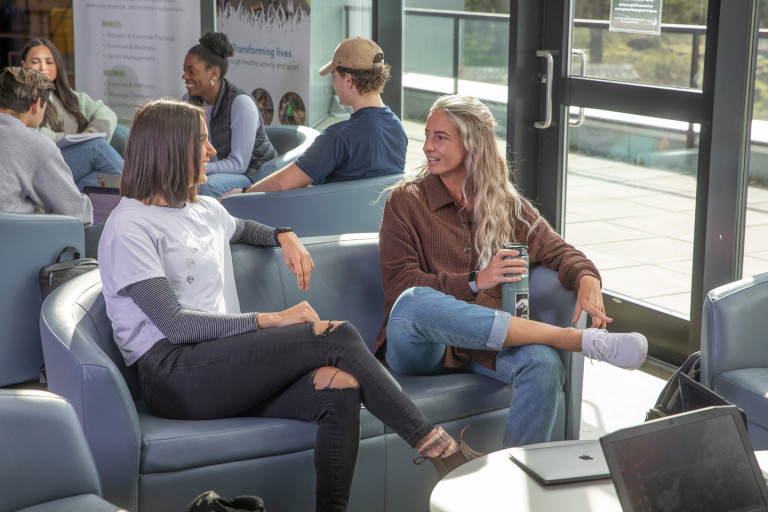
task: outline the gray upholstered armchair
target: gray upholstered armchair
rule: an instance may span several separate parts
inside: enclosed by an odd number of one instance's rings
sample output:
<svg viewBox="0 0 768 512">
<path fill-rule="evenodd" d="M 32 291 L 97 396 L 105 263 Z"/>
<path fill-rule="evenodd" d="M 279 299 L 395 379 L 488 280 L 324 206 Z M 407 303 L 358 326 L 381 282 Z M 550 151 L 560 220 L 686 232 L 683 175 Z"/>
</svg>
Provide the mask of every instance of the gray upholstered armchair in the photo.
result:
<svg viewBox="0 0 768 512">
<path fill-rule="evenodd" d="M 0 438 L 2 445 L 0 452 L 0 512 L 22 511 L 51 512 L 71 511 L 84 512 L 112 512 L 121 510 L 100 497 L 101 489 L 98 474 L 78 419 L 71 406 L 65 399 L 45 391 L 0 389 Z"/>
<path fill-rule="evenodd" d="M 278 156 L 269 161 L 264 163 L 255 176 L 255 181 L 262 179 L 272 173 L 291 163 L 302 154 L 309 147 L 320 132 L 310 127 L 302 126 L 269 125 L 265 127 L 266 133 L 270 141 L 277 151 Z"/>
<path fill-rule="evenodd" d="M 41 267 L 53 263 L 62 249 L 68 246 L 74 246 L 84 255 L 84 232 L 82 224 L 78 219 L 64 215 L 0 212 L 0 282 L 2 286 L 0 293 L 0 324 L 2 328 L 0 335 L 0 387 L 38 379 L 43 361 L 43 357 L 38 320 L 42 301 L 38 281 L 38 273 Z"/>
<path fill-rule="evenodd" d="M 701 351 L 701 382 L 729 401 L 739 406 L 746 413 L 750 438 L 756 450 L 768 449 L 768 322 L 765 317 L 768 310 L 768 273 L 740 280 L 717 288 L 709 292 L 705 299 L 703 309 Z"/>
</svg>

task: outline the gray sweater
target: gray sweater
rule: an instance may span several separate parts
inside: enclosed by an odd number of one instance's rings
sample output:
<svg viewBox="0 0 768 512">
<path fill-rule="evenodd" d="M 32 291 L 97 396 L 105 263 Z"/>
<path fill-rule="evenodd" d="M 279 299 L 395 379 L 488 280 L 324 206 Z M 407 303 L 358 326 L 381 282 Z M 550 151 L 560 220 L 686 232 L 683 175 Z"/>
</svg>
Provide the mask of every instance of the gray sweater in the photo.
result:
<svg viewBox="0 0 768 512">
<path fill-rule="evenodd" d="M 92 206 L 88 197 L 80 193 L 74 182 L 71 171 L 63 159 L 60 150 L 53 141 L 39 132 L 27 127 L 19 119 L 0 112 L 0 210 L 27 213 L 33 213 L 38 205 L 47 213 L 68 215 L 80 219 L 86 227 L 93 222 Z"/>
</svg>

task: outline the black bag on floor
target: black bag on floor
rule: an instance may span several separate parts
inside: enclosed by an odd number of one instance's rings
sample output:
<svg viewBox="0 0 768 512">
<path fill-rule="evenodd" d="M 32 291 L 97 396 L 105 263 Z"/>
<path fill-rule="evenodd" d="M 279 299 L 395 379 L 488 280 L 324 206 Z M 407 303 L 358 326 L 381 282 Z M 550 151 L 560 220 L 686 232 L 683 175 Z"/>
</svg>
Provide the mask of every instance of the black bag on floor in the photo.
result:
<svg viewBox="0 0 768 512">
<path fill-rule="evenodd" d="M 185 512 L 266 512 L 262 498 L 254 496 L 239 496 L 230 501 L 223 498 L 213 491 L 208 491 L 195 498 L 187 507 Z"/>
<path fill-rule="evenodd" d="M 42 298 L 44 299 L 55 289 L 67 281 L 77 276 L 92 270 L 98 269 L 98 260 L 91 258 L 80 258 L 80 253 L 75 247 L 69 246 L 63 249 L 53 264 L 42 267 L 39 272 L 39 282 Z M 65 258 L 66 255 L 72 255 L 70 259 Z"/>
<path fill-rule="evenodd" d="M 646 421 L 706 407 L 715 406 L 732 405 L 731 403 L 700 383 L 700 362 L 701 352 L 699 351 L 690 355 L 681 367 L 677 369 L 662 390 L 654 407 L 646 413 Z"/>
</svg>

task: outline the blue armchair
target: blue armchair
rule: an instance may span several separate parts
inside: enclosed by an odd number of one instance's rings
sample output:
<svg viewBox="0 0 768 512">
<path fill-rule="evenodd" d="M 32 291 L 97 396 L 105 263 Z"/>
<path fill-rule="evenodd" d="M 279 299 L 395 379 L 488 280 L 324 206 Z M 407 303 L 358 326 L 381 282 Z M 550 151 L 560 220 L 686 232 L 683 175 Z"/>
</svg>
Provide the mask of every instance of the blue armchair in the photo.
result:
<svg viewBox="0 0 768 512">
<path fill-rule="evenodd" d="M 78 219 L 62 215 L 0 212 L 0 260 L 3 264 L 0 268 L 0 282 L 2 286 L 0 293 L 0 324 L 2 328 L 0 335 L 0 387 L 38 379 L 43 361 L 43 356 L 38 321 L 42 300 L 39 287 L 38 274 L 40 268 L 53 263 L 62 249 L 68 246 L 74 246 L 84 255 L 84 232 L 82 224 Z"/>
<path fill-rule="evenodd" d="M 255 181 L 262 179 L 272 173 L 291 163 L 302 154 L 309 147 L 320 132 L 312 128 L 303 126 L 267 125 L 265 128 L 267 136 L 272 144 L 278 152 L 278 156 L 264 163 L 255 176 Z"/>
<path fill-rule="evenodd" d="M 743 409 L 747 417 L 749 435 L 755 450 L 768 449 L 768 344 L 765 339 L 768 326 L 765 316 L 768 305 L 768 272 L 721 286 L 709 292 L 705 298 L 703 308 L 701 351 L 701 382 L 727 400 Z"/>
<path fill-rule="evenodd" d="M 45 391 L 0 389 L 0 437 L 2 444 L 0 451 L 0 512 L 26 510 L 41 512 L 75 511 L 80 512 L 112 512 L 121 510 L 100 497 L 101 489 L 98 474 L 79 421 L 71 406 L 65 399 Z"/>
</svg>

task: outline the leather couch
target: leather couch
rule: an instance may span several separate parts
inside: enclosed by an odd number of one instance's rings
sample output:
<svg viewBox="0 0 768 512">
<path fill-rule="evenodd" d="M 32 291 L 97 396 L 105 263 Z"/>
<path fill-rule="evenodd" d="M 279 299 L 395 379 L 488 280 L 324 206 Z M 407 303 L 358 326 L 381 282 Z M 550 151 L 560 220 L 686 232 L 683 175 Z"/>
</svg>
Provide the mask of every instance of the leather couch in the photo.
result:
<svg viewBox="0 0 768 512">
<path fill-rule="evenodd" d="M 701 382 L 730 402 L 740 407 L 747 416 L 748 432 L 755 450 L 768 450 L 768 347 L 766 343 L 766 309 L 768 305 L 768 273 L 743 279 L 717 288 L 709 292 L 705 298 L 703 308 L 701 351 Z"/>
<path fill-rule="evenodd" d="M 258 221 L 271 226 L 289 226 L 301 237 L 349 233 L 378 232 L 380 226 L 386 199 L 385 189 L 402 179 L 403 173 L 393 175 L 320 185 L 282 191 L 236 194 L 222 198 L 222 205 L 234 216 Z"/>
<path fill-rule="evenodd" d="M 98 474 L 79 421 L 70 404 L 62 398 L 51 393 L 38 390 L 0 389 L 0 439 L 2 443 L 0 450 L 0 512 L 22 511 L 35 512 L 112 512 L 121 510 L 100 497 L 101 489 Z"/>
<path fill-rule="evenodd" d="M 151 416 L 140 396 L 135 368 L 126 368 L 114 341 L 105 309 L 98 272 L 90 272 L 67 283 L 46 299 L 40 319 L 50 390 L 70 399 L 80 419 L 100 473 L 105 498 L 130 510 L 146 512 L 180 510 L 201 492 L 211 489 L 226 497 L 246 494 L 262 496 L 268 510 L 291 511 L 314 509 L 313 423 L 291 420 L 243 417 L 203 421 L 176 421 Z M 370 346 L 383 320 L 383 298 L 378 255 L 378 238 L 375 233 L 307 238 L 303 240 L 316 264 L 308 293 L 299 291 L 294 277 L 286 267 L 280 250 L 238 245 L 232 247 L 238 293 L 243 311 L 277 311 L 307 299 L 324 319 L 352 321 Z M 361 441 L 349 511 L 427 511 L 430 492 L 437 480 L 432 465 L 413 465 L 416 452 L 364 408 L 361 412 Z M 459 373 L 439 376 L 393 376 L 428 417 L 456 436 L 464 425 L 472 425 L 465 437 L 472 447 L 482 451 L 499 450 L 513 388 L 483 376 Z M 540 266 L 531 270 L 530 285 L 533 318 L 569 327 L 576 295 L 563 289 L 553 271 Z M 578 438 L 582 389 L 583 355 L 560 353 L 568 376 L 559 404 L 554 440 Z"/>
<path fill-rule="evenodd" d="M 42 266 L 53 264 L 63 248 L 74 245 L 84 256 L 84 232 L 82 224 L 78 219 L 64 215 L 0 212 L 0 284 L 0 324 L 2 328 L 0 335 L 0 387 L 38 379 L 43 361 L 43 357 L 38 320 L 42 301 L 37 274 Z"/>
</svg>

